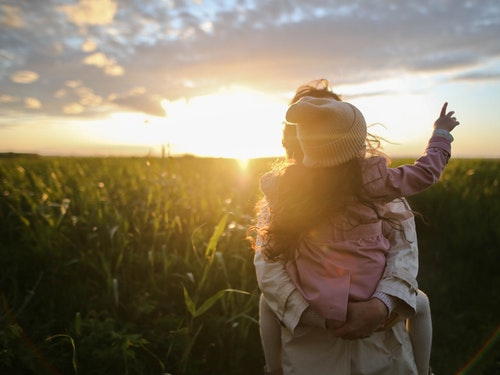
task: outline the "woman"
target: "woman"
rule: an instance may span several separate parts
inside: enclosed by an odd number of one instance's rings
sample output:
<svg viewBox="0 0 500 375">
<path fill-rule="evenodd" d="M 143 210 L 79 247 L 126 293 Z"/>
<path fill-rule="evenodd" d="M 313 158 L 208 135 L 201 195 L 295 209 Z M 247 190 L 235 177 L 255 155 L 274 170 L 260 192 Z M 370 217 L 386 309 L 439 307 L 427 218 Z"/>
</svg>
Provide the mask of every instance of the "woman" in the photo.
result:
<svg viewBox="0 0 500 375">
<path fill-rule="evenodd" d="M 404 232 L 393 230 L 389 239 L 391 248 L 387 256 L 387 267 L 372 298 L 366 301 L 349 303 L 347 310 L 347 321 L 332 333 L 325 329 L 328 322 L 315 314 L 291 281 L 282 262 L 268 262 L 260 251 L 256 251 L 255 262 L 259 284 L 265 298 L 261 298 L 261 312 L 271 309 L 285 327 L 280 329 L 281 339 L 275 343 L 263 340 L 264 352 L 268 350 L 267 346 L 283 345 L 283 360 L 278 363 L 267 363 L 271 370 L 278 369 L 282 362 L 286 374 L 316 373 L 355 374 L 412 374 L 416 372 L 411 345 L 402 318 L 393 326 L 383 331 L 370 336 L 391 314 L 406 318 L 415 312 L 416 302 L 416 277 L 418 262 L 418 250 L 416 246 L 415 225 L 411 211 L 405 201 L 394 201 L 387 206 L 385 218 L 399 223 Z M 330 89 L 327 81 L 321 80 L 314 84 L 301 87 L 292 101 L 294 103 L 304 96 L 325 97 L 341 100 Z M 285 126 L 283 144 L 290 159 L 302 160 L 303 154 L 292 127 Z M 262 228 L 268 219 L 268 206 L 262 205 L 258 223 Z M 262 334 L 269 338 L 268 329 L 277 329 L 262 318 Z M 418 300 L 428 306 L 425 295 L 419 294 Z M 362 340 L 346 341 L 339 338 L 361 338 L 371 336 Z"/>
</svg>

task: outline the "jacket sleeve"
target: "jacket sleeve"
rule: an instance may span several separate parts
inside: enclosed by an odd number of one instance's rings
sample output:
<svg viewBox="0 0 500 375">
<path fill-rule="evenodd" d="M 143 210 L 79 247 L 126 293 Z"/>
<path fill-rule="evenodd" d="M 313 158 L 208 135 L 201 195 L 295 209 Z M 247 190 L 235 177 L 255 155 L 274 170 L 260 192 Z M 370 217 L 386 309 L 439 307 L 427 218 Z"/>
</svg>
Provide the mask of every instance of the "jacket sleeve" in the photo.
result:
<svg viewBox="0 0 500 375">
<path fill-rule="evenodd" d="M 376 292 L 384 293 L 390 296 L 398 298 L 399 302 L 395 307 L 394 311 L 404 318 L 414 315 L 416 310 L 416 297 L 418 290 L 418 286 L 416 278 L 418 273 L 418 246 L 414 216 L 405 198 L 400 200 L 395 200 L 387 204 L 387 216 L 397 220 L 401 223 L 404 233 L 395 229 L 390 230 L 388 236 L 391 246 L 386 257 L 386 267 L 382 278 L 379 282 Z"/>
<path fill-rule="evenodd" d="M 309 305 L 295 287 L 283 263 L 276 261 L 268 261 L 260 250 L 262 243 L 260 237 L 257 237 L 257 246 L 254 257 L 254 264 L 259 287 L 272 311 L 276 314 L 281 323 L 285 326 L 292 332 L 294 332 L 299 323 L 301 316 Z M 268 205 L 264 202 L 261 207 L 258 217 L 257 227 L 261 227 L 267 221 L 268 215 Z"/>
<path fill-rule="evenodd" d="M 309 306 L 306 301 L 295 287 L 288 274 L 284 266 L 281 262 L 272 262 L 266 260 L 260 251 L 255 252 L 254 262 L 256 270 L 259 287 L 271 309 L 284 326 L 288 328 L 291 332 L 294 332 L 300 321 L 301 316 Z"/>
<path fill-rule="evenodd" d="M 408 197 L 421 192 L 433 185 L 438 181 L 451 156 L 451 141 L 444 137 L 435 134 L 429 141 L 425 153 L 416 160 L 414 164 L 404 165 L 392 168 L 387 167 L 385 158 L 379 157 L 366 158 L 363 170 L 363 178 L 364 184 L 367 194 L 373 198 L 382 199 L 389 201 L 402 197 Z"/>
</svg>

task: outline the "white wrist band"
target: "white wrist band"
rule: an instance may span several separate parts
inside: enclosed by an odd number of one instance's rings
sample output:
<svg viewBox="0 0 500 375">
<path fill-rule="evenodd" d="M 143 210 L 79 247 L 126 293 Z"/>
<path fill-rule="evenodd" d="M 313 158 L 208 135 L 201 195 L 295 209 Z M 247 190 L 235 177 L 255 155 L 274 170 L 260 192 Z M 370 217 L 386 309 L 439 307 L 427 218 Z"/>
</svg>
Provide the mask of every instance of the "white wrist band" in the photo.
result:
<svg viewBox="0 0 500 375">
<path fill-rule="evenodd" d="M 451 133 L 448 131 L 444 129 L 434 129 L 433 134 L 433 135 L 437 136 L 441 136 L 447 138 L 451 143 L 454 139 Z"/>
</svg>

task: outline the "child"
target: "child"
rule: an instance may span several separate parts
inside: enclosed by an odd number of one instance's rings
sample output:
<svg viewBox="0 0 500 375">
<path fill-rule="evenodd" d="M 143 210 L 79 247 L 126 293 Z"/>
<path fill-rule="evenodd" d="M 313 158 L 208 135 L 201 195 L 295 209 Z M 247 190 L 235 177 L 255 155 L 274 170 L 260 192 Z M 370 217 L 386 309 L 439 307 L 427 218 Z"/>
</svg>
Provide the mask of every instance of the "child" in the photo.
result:
<svg viewBox="0 0 500 375">
<path fill-rule="evenodd" d="M 425 154 L 413 164 L 389 169 L 385 158 L 376 155 L 368 149 L 371 157 L 366 158 L 367 135 L 366 124 L 362 115 L 353 105 L 327 97 L 322 98 L 305 96 L 290 106 L 286 116 L 287 122 L 294 124 L 303 155 L 302 164 L 289 165 L 281 171 L 268 173 L 261 179 L 261 186 L 271 209 L 270 221 L 263 229 L 262 233 L 264 241 L 262 250 L 269 259 L 286 261 L 287 269 L 297 288 L 314 309 L 327 319 L 329 327 L 339 326 L 345 321 L 348 301 L 365 300 L 371 297 L 385 267 L 385 255 L 389 246 L 386 236 L 389 230 L 398 228 L 398 224 L 385 217 L 385 204 L 395 198 L 409 196 L 422 191 L 437 181 L 449 159 L 452 139 L 450 133 L 458 124 L 452 112 L 446 113 L 447 103 L 443 107 L 439 118 L 434 125 L 435 129 Z M 428 311 L 428 303 L 424 294 L 417 296 L 417 308 L 422 315 L 421 306 Z M 265 307 L 261 305 L 261 320 L 264 327 L 271 324 Z M 429 351 L 429 346 L 422 348 L 415 342 L 415 356 L 418 363 L 419 353 Z M 427 360 L 419 366 L 419 373 L 428 373 L 428 354 Z M 269 371 L 279 370 L 270 361 L 266 355 L 266 361 Z M 263 336 L 263 345 L 266 353 L 269 349 L 268 340 Z M 430 332 L 430 311 L 426 323 Z"/>
</svg>

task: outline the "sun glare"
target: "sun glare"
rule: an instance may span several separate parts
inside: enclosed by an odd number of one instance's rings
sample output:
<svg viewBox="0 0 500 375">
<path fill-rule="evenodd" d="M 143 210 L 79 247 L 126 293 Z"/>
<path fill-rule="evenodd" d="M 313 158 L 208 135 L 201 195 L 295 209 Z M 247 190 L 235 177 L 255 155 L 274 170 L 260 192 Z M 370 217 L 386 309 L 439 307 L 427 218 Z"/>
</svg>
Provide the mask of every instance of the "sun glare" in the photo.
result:
<svg viewBox="0 0 500 375">
<path fill-rule="evenodd" d="M 163 143 L 165 128 L 164 124 L 166 120 L 162 117 L 146 116 L 144 114 L 123 112 L 115 113 L 104 123 L 95 124 L 95 130 L 92 132 L 95 143 L 102 144 L 106 144 L 110 143 L 116 146 L 128 146 L 137 147 L 142 146 L 155 148 Z"/>
<path fill-rule="evenodd" d="M 94 145 L 113 145 L 110 153 L 121 148 L 154 155 L 161 155 L 162 149 L 167 150 L 169 155 L 189 154 L 199 156 L 232 158 L 239 159 L 243 169 L 251 158 L 283 155 L 281 144 L 282 119 L 286 105 L 276 98 L 254 91 L 239 87 L 233 87 L 221 90 L 210 95 L 172 101 L 165 100 L 161 103 L 165 111 L 165 117 L 147 116 L 143 114 L 125 112 L 115 113 L 104 122 L 96 121 L 86 136 Z"/>
<path fill-rule="evenodd" d="M 185 150 L 193 150 L 198 155 L 238 158 L 244 166 L 246 160 L 252 158 L 278 155 L 282 154 L 281 143 L 281 123 L 285 105 L 276 99 L 258 92 L 239 87 L 233 87 L 228 89 L 222 89 L 214 94 L 196 97 L 189 100 L 180 100 L 172 102 L 166 101 L 162 103 L 166 112 L 166 133 L 168 141 L 172 146 L 174 152 L 181 153 Z"/>
</svg>

